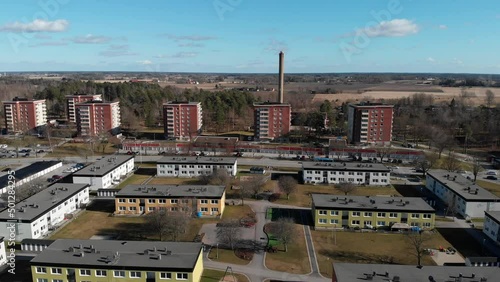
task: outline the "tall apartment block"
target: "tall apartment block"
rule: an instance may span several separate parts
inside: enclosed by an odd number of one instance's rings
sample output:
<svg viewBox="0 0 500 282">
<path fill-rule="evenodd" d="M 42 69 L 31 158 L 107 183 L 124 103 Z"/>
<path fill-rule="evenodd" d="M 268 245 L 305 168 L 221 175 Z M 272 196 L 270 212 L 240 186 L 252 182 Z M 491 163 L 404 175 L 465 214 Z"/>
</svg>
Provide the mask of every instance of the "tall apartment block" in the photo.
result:
<svg viewBox="0 0 500 282">
<path fill-rule="evenodd" d="M 272 102 L 267 102 L 263 103 L 254 103 L 254 128 L 255 126 L 254 136 L 256 140 L 275 140 L 283 137 L 290 132 L 291 118 L 291 107 L 289 104 Z"/>
<path fill-rule="evenodd" d="M 163 104 L 164 135 L 166 139 L 191 139 L 201 134 L 202 128 L 202 107 L 200 102 L 168 102 Z"/>
<path fill-rule="evenodd" d="M 348 109 L 348 141 L 353 144 L 366 143 L 373 143 L 380 144 L 389 143 L 392 138 L 393 112 L 393 105 L 388 105 L 377 103 L 364 102 L 359 104 L 349 104 Z"/>
<path fill-rule="evenodd" d="M 104 102 L 100 100 L 95 100 L 77 104 L 75 105 L 76 115 L 77 131 L 80 136 L 97 136 L 109 133 L 112 135 L 117 135 L 120 131 L 120 109 L 119 102 Z"/>
<path fill-rule="evenodd" d="M 24 98 L 15 97 L 12 101 L 5 101 L 3 102 L 5 118 L 5 125 L 8 133 L 15 133 L 20 132 L 25 133 L 31 131 L 35 131 L 35 132 L 47 123 L 47 119 L 46 100 L 31 100 Z"/>
<path fill-rule="evenodd" d="M 78 94 L 74 95 L 66 95 L 67 113 L 68 121 L 71 122 L 76 123 L 76 109 L 75 105 L 77 104 L 95 100 L 102 100 L 102 96 L 101 94 L 91 95 L 81 95 Z"/>
</svg>

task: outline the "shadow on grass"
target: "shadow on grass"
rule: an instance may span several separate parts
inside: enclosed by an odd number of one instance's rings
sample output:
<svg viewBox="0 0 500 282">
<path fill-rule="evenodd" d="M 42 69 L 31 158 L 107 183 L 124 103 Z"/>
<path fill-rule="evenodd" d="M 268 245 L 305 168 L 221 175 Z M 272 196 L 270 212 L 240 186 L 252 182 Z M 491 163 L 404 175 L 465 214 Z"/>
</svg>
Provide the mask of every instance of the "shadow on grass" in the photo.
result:
<svg viewBox="0 0 500 282">
<path fill-rule="evenodd" d="M 271 221 L 275 221 L 281 218 L 291 218 L 293 219 L 295 223 L 303 225 L 312 225 L 312 220 L 311 211 L 306 209 L 298 209 L 276 208 L 272 208 L 272 212 L 270 216 Z"/>
<path fill-rule="evenodd" d="M 426 194 L 421 191 L 420 186 L 412 185 L 394 184 L 393 186 L 396 190 L 399 193 L 404 197 L 426 197 Z"/>
<path fill-rule="evenodd" d="M 100 212 L 113 213 L 115 210 L 115 201 L 111 199 L 94 199 L 86 208 L 86 210 L 91 211 L 96 211 Z"/>
<path fill-rule="evenodd" d="M 393 256 L 377 255 L 369 255 L 357 252 L 351 251 L 343 251 L 323 250 L 319 250 L 319 254 L 323 255 L 333 260 L 345 262 L 367 263 L 372 264 L 396 264 L 395 258 Z"/>
<path fill-rule="evenodd" d="M 145 223 L 136 223 L 122 222 L 124 223 L 119 223 L 113 228 L 103 228 L 98 231 L 97 235 L 112 235 L 116 237 L 115 241 L 116 240 L 141 240 L 139 241 L 148 240 L 157 240 L 158 237 L 156 233 L 153 232 L 147 228 Z"/>
<path fill-rule="evenodd" d="M 437 230 L 462 256 L 467 257 L 489 256 L 493 255 L 487 251 L 487 248 L 483 248 L 482 244 L 480 242 L 476 241 L 474 237 L 468 233 L 466 229 L 462 228 L 437 228 Z M 483 231 L 477 230 L 473 230 L 470 232 L 477 232 L 481 233 Z M 446 248 L 451 246 L 441 246 Z"/>
<path fill-rule="evenodd" d="M 157 169 L 155 168 L 138 168 L 134 173 L 134 174 L 143 175 L 148 175 L 152 176 L 156 174 L 157 173 Z"/>
</svg>

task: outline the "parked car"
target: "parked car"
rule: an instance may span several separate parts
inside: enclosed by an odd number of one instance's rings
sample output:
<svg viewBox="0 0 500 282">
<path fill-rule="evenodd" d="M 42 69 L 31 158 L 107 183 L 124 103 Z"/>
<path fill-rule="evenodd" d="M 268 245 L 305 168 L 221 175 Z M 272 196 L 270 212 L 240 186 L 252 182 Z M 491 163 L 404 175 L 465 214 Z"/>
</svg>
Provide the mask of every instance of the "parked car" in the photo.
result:
<svg viewBox="0 0 500 282">
<path fill-rule="evenodd" d="M 29 157 L 31 155 L 28 153 L 26 153 L 21 156 L 25 157 Z"/>
<path fill-rule="evenodd" d="M 42 153 L 46 152 L 42 149 L 35 151 L 38 153 Z"/>
<path fill-rule="evenodd" d="M 54 175 L 51 177 L 55 180 L 58 180 L 64 178 L 60 175 Z"/>
<path fill-rule="evenodd" d="M 486 179 L 493 180 L 498 180 L 498 178 L 497 177 L 492 175 L 488 175 L 486 178 Z"/>
<path fill-rule="evenodd" d="M 488 175 L 497 175 L 497 172 L 495 171 L 489 171 L 485 174 Z"/>
<path fill-rule="evenodd" d="M 49 178 L 48 177 L 47 182 L 51 183 L 55 181 L 54 180 L 53 178 Z"/>
<path fill-rule="evenodd" d="M 0 144 L 0 148 L 4 149 L 8 147 L 8 145 L 6 144 Z"/>
</svg>

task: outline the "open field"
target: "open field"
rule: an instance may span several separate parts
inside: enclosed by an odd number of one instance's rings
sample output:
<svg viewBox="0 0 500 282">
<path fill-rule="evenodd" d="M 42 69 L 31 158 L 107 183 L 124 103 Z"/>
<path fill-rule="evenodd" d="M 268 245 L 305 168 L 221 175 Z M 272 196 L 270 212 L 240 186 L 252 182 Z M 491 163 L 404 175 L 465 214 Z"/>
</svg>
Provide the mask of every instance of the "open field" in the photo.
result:
<svg viewBox="0 0 500 282">
<path fill-rule="evenodd" d="M 309 259 L 307 251 L 303 227 L 302 225 L 295 225 L 296 231 L 298 236 L 295 238 L 294 242 L 288 245 L 288 251 L 284 253 L 284 248 L 281 244 L 276 246 L 278 250 L 276 253 L 266 253 L 265 260 L 265 264 L 269 269 L 273 270 L 280 271 L 297 274 L 305 274 L 311 272 Z"/>
<path fill-rule="evenodd" d="M 132 175 L 120 183 L 116 188 L 117 189 L 121 189 L 126 186 L 128 185 L 135 184 L 141 184 L 145 181 L 150 177 L 152 176 L 148 175 L 132 174 L 134 175 Z"/>
<path fill-rule="evenodd" d="M 251 262 L 240 258 L 236 256 L 234 251 L 232 250 L 225 249 L 219 248 L 217 251 L 217 248 L 212 248 L 208 254 L 208 258 L 214 261 L 219 262 L 235 264 L 242 265 L 246 265 L 250 263 Z M 218 259 L 217 257 L 218 254 Z"/>
<path fill-rule="evenodd" d="M 476 182 L 477 184 L 495 195 L 500 197 L 500 184 L 497 184 L 486 181 L 480 180 L 478 179 Z"/>
<path fill-rule="evenodd" d="M 226 275 L 226 279 L 222 280 L 222 279 L 224 275 L 224 271 L 215 270 L 211 269 L 204 269 L 201 279 L 201 282 L 218 282 L 223 281 L 232 282 L 250 282 L 246 276 L 241 274 L 235 273 L 234 274 L 236 281 L 233 279 L 232 275 Z"/>
<path fill-rule="evenodd" d="M 283 194 L 279 200 L 275 202 L 281 204 L 294 205 L 304 207 L 311 207 L 311 199 L 310 194 L 313 193 L 325 194 L 338 195 L 344 195 L 344 193 L 338 190 L 332 185 L 321 185 L 303 184 L 299 184 L 298 188 L 296 193 L 290 195 L 290 200 L 286 200 L 286 195 Z M 359 186 L 354 192 L 349 194 L 350 195 L 368 196 L 383 195 L 394 195 L 401 196 L 392 186 Z"/>
<path fill-rule="evenodd" d="M 406 264 L 416 264 L 416 257 L 411 254 L 412 250 L 408 244 L 404 234 L 394 233 L 372 233 L 350 232 L 339 231 L 335 232 L 331 231 L 311 231 L 314 244 L 321 273 L 325 276 L 332 277 L 332 262 L 365 263 Z M 431 235 L 429 241 L 424 242 L 425 248 L 432 248 L 436 249 L 441 246 L 446 248 L 452 246 L 438 233 L 436 232 Z M 436 265 L 429 255 L 425 255 L 422 260 L 422 265 Z M 335 246 L 335 236 L 337 244 Z"/>
</svg>

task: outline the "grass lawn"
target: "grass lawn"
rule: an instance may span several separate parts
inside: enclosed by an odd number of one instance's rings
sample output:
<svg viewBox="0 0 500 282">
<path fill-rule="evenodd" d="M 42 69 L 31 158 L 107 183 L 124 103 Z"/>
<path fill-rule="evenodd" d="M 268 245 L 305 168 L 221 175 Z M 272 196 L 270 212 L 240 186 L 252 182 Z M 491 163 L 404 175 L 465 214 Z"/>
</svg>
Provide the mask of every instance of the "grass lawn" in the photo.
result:
<svg viewBox="0 0 500 282">
<path fill-rule="evenodd" d="M 332 262 L 365 263 L 390 264 L 416 264 L 416 257 L 411 254 L 412 250 L 403 234 L 347 232 L 341 231 L 311 231 L 314 244 L 321 273 L 327 277 L 332 277 Z M 447 247 L 452 246 L 443 237 L 440 233 L 436 232 L 431 235 L 429 240 L 424 243 L 425 248 L 439 248 L 439 246 Z M 427 255 L 422 258 L 422 265 L 436 265 L 431 257 Z M 336 235 L 336 246 L 334 237 Z"/>
<path fill-rule="evenodd" d="M 201 282 L 220 282 L 224 275 L 224 271 L 209 269 L 204 269 L 201 279 Z M 247 277 L 241 274 L 235 273 L 234 274 L 235 277 L 238 282 L 250 282 Z M 227 276 L 225 281 L 229 281 L 233 282 L 233 278 L 230 274 L 228 278 Z"/>
<path fill-rule="evenodd" d="M 255 218 L 255 214 L 253 210 L 247 205 L 226 205 L 222 216 L 222 219 L 240 219 L 249 216 Z"/>
<path fill-rule="evenodd" d="M 183 185 L 195 185 L 199 184 L 199 183 L 198 179 L 194 178 L 186 178 L 166 177 L 156 177 L 151 180 L 148 184 L 164 184 Z"/>
<path fill-rule="evenodd" d="M 45 157 L 61 157 L 78 156 L 82 157 L 87 156 L 92 156 L 92 152 L 90 150 L 90 145 L 86 143 L 66 143 L 61 146 L 54 148 L 52 152 L 49 152 Z M 100 155 L 113 154 L 117 149 L 113 147 L 113 144 L 107 143 L 103 154 L 101 145 L 96 144 L 95 146 L 94 155 Z"/>
<path fill-rule="evenodd" d="M 500 185 L 486 181 L 481 180 L 477 180 L 476 183 L 480 186 L 487 190 L 493 194 L 500 197 Z"/>
<path fill-rule="evenodd" d="M 232 250 L 223 249 L 219 248 L 218 251 L 218 260 L 217 257 L 217 248 L 212 248 L 209 254 L 208 253 L 208 258 L 214 261 L 219 262 L 235 264 L 242 265 L 246 265 L 250 263 L 251 262 L 240 258 L 236 256 L 234 251 Z"/>
<path fill-rule="evenodd" d="M 188 228 L 185 233 L 181 235 L 179 240 L 185 242 L 192 242 L 196 236 L 199 232 L 203 224 L 216 223 L 218 220 L 214 218 L 194 218 L 189 222 L 188 227 Z"/>
<path fill-rule="evenodd" d="M 284 253 L 284 249 L 282 245 L 277 245 L 278 251 L 275 253 L 267 253 L 265 259 L 265 264 L 269 269 L 279 271 L 297 274 L 305 274 L 311 272 L 309 258 L 307 252 L 305 239 L 304 234 L 303 225 L 297 225 L 295 226 L 297 234 L 294 243 L 288 245 L 288 251 Z"/>
<path fill-rule="evenodd" d="M 120 183 L 116 188 L 117 189 L 121 189 L 126 186 L 128 185 L 135 184 L 141 184 L 145 181 L 150 177 L 152 176 L 148 175 L 132 174 L 134 175 L 132 175 Z"/>
<path fill-rule="evenodd" d="M 286 195 L 282 195 L 280 199 L 275 203 L 281 204 L 292 205 L 304 207 L 311 207 L 311 199 L 310 194 L 313 193 L 325 194 L 338 195 L 344 195 L 344 193 L 338 190 L 332 185 L 319 185 L 303 184 L 299 184 L 296 192 L 290 195 L 290 200 L 286 200 Z M 370 187 L 363 186 L 359 186 L 354 192 L 349 194 L 350 195 L 368 196 L 383 195 L 394 195 L 401 196 L 392 186 L 368 186 Z"/>
</svg>

